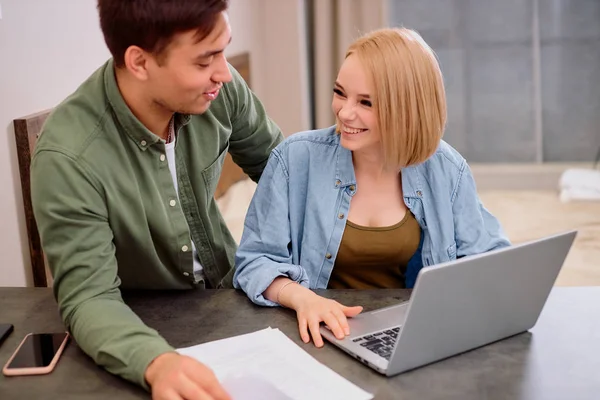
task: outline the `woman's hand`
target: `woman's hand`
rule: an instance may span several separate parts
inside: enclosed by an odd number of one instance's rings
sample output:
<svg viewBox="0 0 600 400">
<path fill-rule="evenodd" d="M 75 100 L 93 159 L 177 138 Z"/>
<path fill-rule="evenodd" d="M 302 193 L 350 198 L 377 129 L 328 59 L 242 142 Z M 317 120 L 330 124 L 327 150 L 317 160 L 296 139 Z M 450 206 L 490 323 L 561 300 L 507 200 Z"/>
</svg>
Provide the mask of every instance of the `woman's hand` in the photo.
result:
<svg viewBox="0 0 600 400">
<path fill-rule="evenodd" d="M 323 341 L 319 330 L 321 321 L 329 327 L 336 338 L 341 339 L 350 334 L 347 318 L 355 316 L 361 312 L 363 308 L 361 306 L 347 307 L 334 300 L 328 299 L 320 296 L 308 289 L 295 283 L 282 286 L 278 295 L 280 304 L 295 310 L 297 314 L 300 335 L 302 340 L 307 344 L 310 340 L 311 335 L 315 345 L 318 347 L 323 347 Z"/>
<path fill-rule="evenodd" d="M 323 341 L 319 332 L 320 322 L 324 322 L 331 330 L 337 339 L 341 339 L 350 334 L 347 318 L 356 316 L 363 310 L 362 306 L 347 307 L 341 304 L 336 301 L 319 296 L 309 289 L 302 286 L 286 277 L 277 277 L 264 292 L 264 296 L 268 299 L 281 305 L 295 310 L 297 314 L 301 339 L 307 344 L 310 340 L 311 335 L 314 342 L 317 347 L 323 347 Z"/>
<path fill-rule="evenodd" d="M 334 300 L 324 298 L 312 292 L 299 296 L 294 307 L 296 311 L 298 320 L 300 336 L 305 343 L 310 342 L 309 331 L 316 347 L 323 347 L 323 341 L 319 329 L 321 320 L 329 327 L 337 339 L 341 339 L 350 334 L 347 318 L 356 316 L 364 309 L 360 306 L 348 307 L 341 304 Z"/>
</svg>

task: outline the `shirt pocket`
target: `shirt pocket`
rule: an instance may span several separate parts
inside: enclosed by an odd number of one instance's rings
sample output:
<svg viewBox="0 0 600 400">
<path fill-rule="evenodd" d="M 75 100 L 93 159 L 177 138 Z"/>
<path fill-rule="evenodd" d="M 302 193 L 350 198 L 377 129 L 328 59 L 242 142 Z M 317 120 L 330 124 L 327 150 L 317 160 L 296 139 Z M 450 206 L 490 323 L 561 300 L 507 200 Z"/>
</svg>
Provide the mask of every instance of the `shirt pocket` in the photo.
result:
<svg viewBox="0 0 600 400">
<path fill-rule="evenodd" d="M 207 198 L 213 197 L 222 172 L 224 161 L 228 151 L 228 146 L 226 146 L 224 150 L 223 149 L 214 162 L 202 171 L 202 175 L 205 185 Z"/>
</svg>

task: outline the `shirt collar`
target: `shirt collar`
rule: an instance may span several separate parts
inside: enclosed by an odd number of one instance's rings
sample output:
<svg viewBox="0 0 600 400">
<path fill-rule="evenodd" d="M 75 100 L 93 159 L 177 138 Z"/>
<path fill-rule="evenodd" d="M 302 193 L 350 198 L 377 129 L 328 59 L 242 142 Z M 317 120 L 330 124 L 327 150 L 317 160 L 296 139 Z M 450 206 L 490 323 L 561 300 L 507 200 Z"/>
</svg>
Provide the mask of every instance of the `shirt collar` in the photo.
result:
<svg viewBox="0 0 600 400">
<path fill-rule="evenodd" d="M 113 112 L 117 120 L 127 135 L 140 149 L 145 151 L 148 147 L 159 142 L 164 142 L 161 138 L 150 131 L 135 117 L 125 102 L 118 87 L 116 79 L 114 62 L 111 58 L 105 65 L 104 78 L 105 89 L 108 101 Z M 189 123 L 191 116 L 184 114 L 176 114 L 174 119 L 175 123 L 175 129 L 177 132 L 180 127 Z"/>
<path fill-rule="evenodd" d="M 332 132 L 336 137 L 336 142 L 338 147 L 336 164 L 335 187 L 344 187 L 352 185 L 356 185 L 356 181 L 351 151 L 341 146 L 339 135 Z M 403 196 L 409 198 L 422 198 L 423 194 L 422 185 L 422 181 L 419 170 L 422 167 L 419 165 L 415 165 L 401 169 L 402 179 L 402 184 Z M 335 127 L 330 128 L 335 130 Z"/>
<path fill-rule="evenodd" d="M 334 183 L 335 187 L 344 187 L 356 184 L 356 180 L 354 170 L 351 151 L 341 146 L 340 141 L 339 134 L 335 133 L 336 137 L 336 143 L 338 148 L 337 152 L 336 169 L 335 179 Z M 336 129 L 333 126 L 332 129 Z"/>
</svg>

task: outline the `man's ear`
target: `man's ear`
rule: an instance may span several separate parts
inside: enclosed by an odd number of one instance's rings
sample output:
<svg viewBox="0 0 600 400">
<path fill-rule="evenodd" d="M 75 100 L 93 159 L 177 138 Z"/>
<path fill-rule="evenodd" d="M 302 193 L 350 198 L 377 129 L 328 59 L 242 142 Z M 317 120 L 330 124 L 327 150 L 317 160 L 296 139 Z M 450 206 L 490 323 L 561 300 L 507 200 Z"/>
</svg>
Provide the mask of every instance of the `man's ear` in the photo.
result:
<svg viewBox="0 0 600 400">
<path fill-rule="evenodd" d="M 124 55 L 124 60 L 125 68 L 135 77 L 140 80 L 144 81 L 148 79 L 148 64 L 152 55 L 137 46 L 129 46 Z"/>
</svg>

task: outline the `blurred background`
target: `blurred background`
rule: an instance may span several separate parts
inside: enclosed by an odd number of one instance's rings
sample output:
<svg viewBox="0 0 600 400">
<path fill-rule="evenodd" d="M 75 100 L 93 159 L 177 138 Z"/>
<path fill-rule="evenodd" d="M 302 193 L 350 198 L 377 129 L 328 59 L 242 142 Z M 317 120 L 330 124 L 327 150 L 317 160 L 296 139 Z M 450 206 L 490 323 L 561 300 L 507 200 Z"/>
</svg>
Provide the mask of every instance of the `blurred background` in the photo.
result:
<svg viewBox="0 0 600 400">
<path fill-rule="evenodd" d="M 594 173 L 594 161 L 600 148 L 600 0 L 230 0 L 230 19 L 234 38 L 226 54 L 232 57 L 245 53 L 249 58 L 249 84 L 287 136 L 302 130 L 325 127 L 334 123 L 330 108 L 332 85 L 347 46 L 361 34 L 383 26 L 403 26 L 417 30 L 437 53 L 445 79 L 449 113 L 445 140 L 461 152 L 472 166 L 484 205 L 499 217 L 510 239 L 516 243 L 569 229 L 579 229 L 579 236 L 557 283 L 561 285 L 600 285 L 600 187 L 586 200 L 569 199 L 560 183 L 566 170 Z M 54 107 L 110 57 L 99 29 L 95 0 L 0 0 L 0 183 L 4 189 L 0 198 L 0 286 L 32 286 L 31 265 L 13 120 Z M 240 238 L 246 209 L 256 185 L 246 179 L 232 185 L 217 201 L 235 237 Z"/>
</svg>

